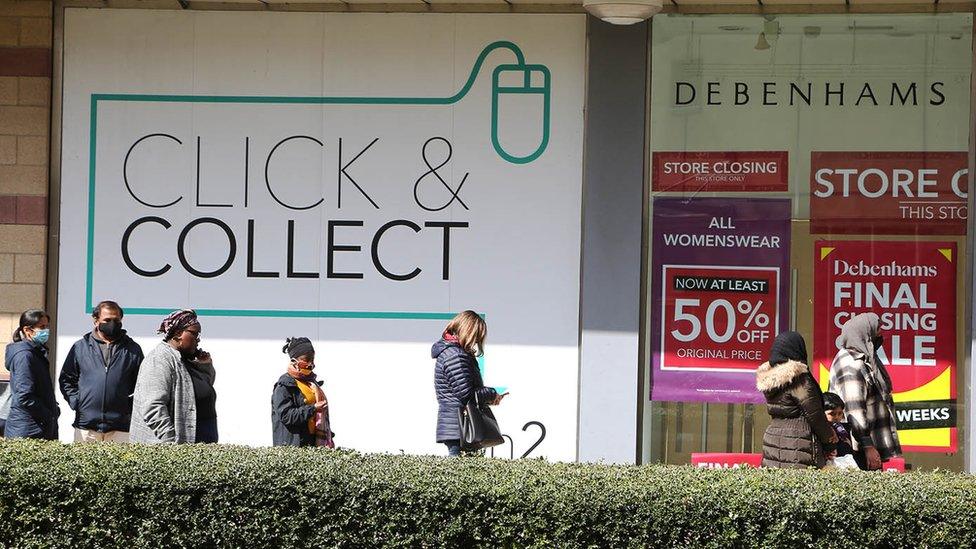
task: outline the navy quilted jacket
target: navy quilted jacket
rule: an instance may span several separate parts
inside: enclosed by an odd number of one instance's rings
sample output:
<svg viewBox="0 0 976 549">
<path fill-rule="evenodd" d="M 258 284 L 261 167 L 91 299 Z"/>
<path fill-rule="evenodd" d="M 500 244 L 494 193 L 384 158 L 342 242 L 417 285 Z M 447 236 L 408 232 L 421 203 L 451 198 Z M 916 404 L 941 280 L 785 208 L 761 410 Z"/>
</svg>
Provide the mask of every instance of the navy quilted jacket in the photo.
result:
<svg viewBox="0 0 976 549">
<path fill-rule="evenodd" d="M 437 442 L 442 442 L 460 439 L 460 427 L 458 421 L 458 411 L 477 391 L 481 402 L 494 400 L 498 394 L 493 388 L 485 387 L 475 358 L 465 351 L 455 342 L 447 342 L 442 339 L 433 345 L 431 355 L 436 361 L 434 376 L 435 391 L 438 402 L 438 413 L 436 435 Z"/>
<path fill-rule="evenodd" d="M 32 341 L 25 340 L 8 344 L 5 351 L 5 363 L 10 375 L 11 406 L 5 429 L 5 438 L 32 438 L 54 440 L 58 439 L 58 430 L 57 419 L 60 412 L 55 397 L 53 381 L 49 369 L 48 352 L 46 347 Z"/>
</svg>

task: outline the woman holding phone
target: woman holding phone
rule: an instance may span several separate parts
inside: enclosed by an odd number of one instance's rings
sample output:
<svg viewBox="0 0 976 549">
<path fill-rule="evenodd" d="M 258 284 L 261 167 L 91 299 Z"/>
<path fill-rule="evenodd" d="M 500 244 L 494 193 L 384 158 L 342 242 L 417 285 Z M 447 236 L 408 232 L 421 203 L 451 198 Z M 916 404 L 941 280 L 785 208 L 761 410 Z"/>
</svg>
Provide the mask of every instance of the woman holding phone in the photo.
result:
<svg viewBox="0 0 976 549">
<path fill-rule="evenodd" d="M 454 317 L 446 327 L 441 337 L 432 347 L 431 357 L 436 360 L 434 375 L 435 392 L 438 403 L 438 413 L 436 431 L 436 442 L 445 444 L 449 456 L 459 456 L 461 449 L 461 436 L 458 412 L 472 398 L 477 398 L 479 402 L 497 406 L 508 393 L 499 395 L 495 389 L 484 385 L 476 357 L 483 355 L 487 329 L 485 321 L 474 311 L 465 310 Z"/>
<path fill-rule="evenodd" d="M 287 369 L 274 385 L 272 395 L 272 433 L 274 446 L 324 447 L 335 448 L 329 416 L 328 400 L 322 388 L 322 383 L 315 373 L 315 351 L 310 339 L 303 337 L 287 338 L 282 350 L 289 358 Z"/>
<path fill-rule="evenodd" d="M 130 431 L 130 441 L 136 443 L 180 443 L 217 442 L 215 399 L 213 384 L 215 373 L 210 355 L 199 347 L 201 327 L 195 311 L 187 309 L 173 312 L 163 320 L 158 330 L 164 339 L 145 358 L 140 368 L 133 397 L 133 410 Z"/>
</svg>

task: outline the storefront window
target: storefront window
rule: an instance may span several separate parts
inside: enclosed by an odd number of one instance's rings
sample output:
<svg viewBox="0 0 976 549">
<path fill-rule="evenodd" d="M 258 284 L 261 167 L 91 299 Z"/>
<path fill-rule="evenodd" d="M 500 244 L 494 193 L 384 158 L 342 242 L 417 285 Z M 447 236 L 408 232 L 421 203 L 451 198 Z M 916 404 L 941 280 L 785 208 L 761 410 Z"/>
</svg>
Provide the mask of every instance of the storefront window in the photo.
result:
<svg viewBox="0 0 976 549">
<path fill-rule="evenodd" d="M 886 338 L 880 356 L 891 374 L 900 438 L 909 467 L 963 469 L 965 390 L 966 232 L 972 47 L 971 14 L 931 15 L 658 16 L 653 19 L 651 62 L 649 242 L 645 344 L 646 364 L 643 449 L 645 460 L 687 464 L 693 452 L 762 452 L 762 434 L 770 419 L 754 384 L 754 369 L 765 360 L 773 336 L 791 328 L 806 339 L 810 368 L 825 387 L 842 322 L 857 312 L 877 312 Z"/>
</svg>

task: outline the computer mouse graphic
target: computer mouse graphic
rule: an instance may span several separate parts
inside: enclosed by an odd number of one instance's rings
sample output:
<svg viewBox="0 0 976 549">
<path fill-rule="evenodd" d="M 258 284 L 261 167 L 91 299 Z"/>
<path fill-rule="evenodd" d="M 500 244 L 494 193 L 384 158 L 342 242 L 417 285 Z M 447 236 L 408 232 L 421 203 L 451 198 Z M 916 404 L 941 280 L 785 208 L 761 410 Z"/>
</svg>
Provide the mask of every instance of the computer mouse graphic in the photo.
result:
<svg viewBox="0 0 976 549">
<path fill-rule="evenodd" d="M 500 65 L 493 70 L 492 81 L 491 108 L 491 141 L 496 152 L 506 161 L 517 164 L 524 164 L 534 161 L 544 152 L 548 144 L 550 127 L 551 81 L 551 73 L 545 65 L 518 63 Z M 541 96 L 542 102 L 541 133 L 537 147 L 526 154 L 519 154 L 506 150 L 501 141 L 499 120 L 501 116 L 501 99 L 507 95 L 526 97 Z M 519 77 L 515 86 L 508 83 L 510 73 L 516 73 Z"/>
</svg>

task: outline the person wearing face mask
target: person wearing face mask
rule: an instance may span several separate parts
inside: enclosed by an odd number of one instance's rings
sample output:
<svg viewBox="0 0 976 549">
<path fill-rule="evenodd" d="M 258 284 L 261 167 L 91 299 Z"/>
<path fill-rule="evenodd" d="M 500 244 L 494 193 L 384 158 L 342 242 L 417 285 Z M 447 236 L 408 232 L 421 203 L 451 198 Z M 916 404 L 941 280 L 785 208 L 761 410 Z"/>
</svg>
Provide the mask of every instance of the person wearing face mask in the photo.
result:
<svg viewBox="0 0 976 549">
<path fill-rule="evenodd" d="M 313 371 L 315 367 L 315 350 L 309 338 L 300 337 L 287 339 L 282 351 L 290 357 L 287 372 L 280 377 L 274 386 L 272 396 L 272 433 L 274 446 L 321 446 L 331 448 L 335 447 L 329 419 L 328 401 L 321 387 L 322 383 Z"/>
<path fill-rule="evenodd" d="M 130 428 L 130 443 L 178 443 L 216 442 L 216 427 L 215 394 L 213 387 L 215 372 L 210 355 L 199 347 L 201 325 L 194 310 L 185 309 L 172 313 L 163 320 L 158 330 L 164 339 L 145 358 L 139 371 L 133 397 L 133 410 Z"/>
<path fill-rule="evenodd" d="M 891 379 L 878 353 L 883 344 L 878 315 L 874 313 L 860 313 L 844 323 L 838 343 L 839 350 L 830 368 L 829 391 L 838 395 L 843 400 L 855 448 L 855 457 L 860 467 L 870 470 L 880 470 L 883 462 L 902 454 L 896 426 Z"/>
<path fill-rule="evenodd" d="M 5 438 L 29 438 L 49 440 L 58 440 L 57 419 L 60 413 L 55 397 L 54 385 L 51 375 L 46 344 L 49 337 L 49 316 L 42 310 L 33 309 L 24 312 L 20 317 L 19 324 L 12 337 L 13 342 L 7 345 L 5 352 L 5 365 L 10 374 L 10 388 L 11 394 L 10 411 L 5 428 Z"/>
<path fill-rule="evenodd" d="M 128 442 L 132 408 L 132 398 L 143 354 L 141 347 L 127 335 L 122 326 L 123 310 L 115 301 L 102 301 L 92 310 L 93 330 L 72 345 L 64 362 L 59 379 L 61 393 L 75 414 L 74 426 L 76 442 Z"/>
</svg>

